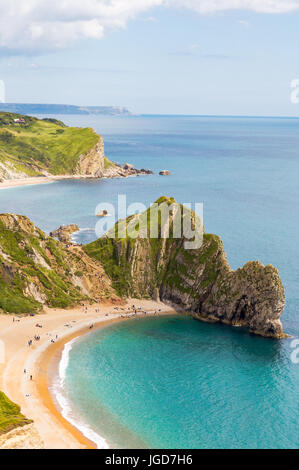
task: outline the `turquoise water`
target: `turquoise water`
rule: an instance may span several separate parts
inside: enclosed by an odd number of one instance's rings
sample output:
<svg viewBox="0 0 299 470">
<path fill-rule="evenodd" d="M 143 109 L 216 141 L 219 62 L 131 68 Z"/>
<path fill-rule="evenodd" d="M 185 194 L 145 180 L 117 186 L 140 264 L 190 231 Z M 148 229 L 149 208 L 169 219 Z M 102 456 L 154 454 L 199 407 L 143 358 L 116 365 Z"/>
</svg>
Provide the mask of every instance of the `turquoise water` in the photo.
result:
<svg viewBox="0 0 299 470">
<path fill-rule="evenodd" d="M 259 259 L 266 264 L 270 263 L 278 267 L 286 290 L 286 308 L 282 318 L 285 332 L 299 338 L 298 312 L 299 308 L 299 184 L 299 119 L 176 117 L 147 116 L 120 118 L 81 116 L 63 118 L 68 124 L 89 125 L 97 129 L 104 137 L 107 156 L 113 160 L 152 169 L 156 175 L 118 180 L 86 181 L 65 181 L 44 185 L 0 190 L 0 211 L 25 214 L 44 230 L 49 231 L 64 223 L 77 223 L 82 230 L 77 236 L 78 241 L 85 242 L 95 239 L 95 208 L 100 201 L 116 203 L 118 194 L 126 194 L 128 203 L 142 202 L 148 205 L 163 194 L 174 197 L 180 202 L 203 202 L 205 230 L 222 236 L 230 264 L 235 269 L 249 260 Z M 125 434 L 141 435 L 148 445 L 175 446 L 184 441 L 186 446 L 227 446 L 223 424 L 231 428 L 230 438 L 244 447 L 257 445 L 254 440 L 258 438 L 266 446 L 280 447 L 298 445 L 298 398 L 299 366 L 290 362 L 291 340 L 276 342 L 251 337 L 238 331 L 222 327 L 202 325 L 186 319 L 172 327 L 159 319 L 151 331 L 156 330 L 156 336 L 170 327 L 169 340 L 157 347 L 157 359 L 167 345 L 167 365 L 164 374 L 169 370 L 173 379 L 172 388 L 177 397 L 187 396 L 190 403 L 189 414 L 183 399 L 176 407 L 178 419 L 185 419 L 183 430 L 165 428 L 169 416 L 165 406 L 153 408 L 161 413 L 161 419 L 148 424 L 146 431 L 141 409 L 139 416 L 126 408 L 126 417 L 119 415 L 113 418 L 121 421 Z M 137 403 L 143 396 L 143 389 L 133 386 L 141 367 L 136 353 L 136 371 L 131 369 L 118 397 L 121 406 L 121 394 L 131 393 Z M 197 401 L 201 390 L 211 393 L 211 400 L 205 402 L 213 417 L 211 427 L 206 414 L 203 421 L 191 418 L 196 406 L 205 403 Z M 103 341 L 119 354 L 126 331 L 119 331 Z M 191 369 L 200 371 L 208 385 L 206 389 L 198 376 L 192 376 L 185 358 L 186 337 L 190 339 L 189 356 Z M 150 336 L 139 334 L 140 349 L 146 351 L 153 343 Z M 232 340 L 247 365 L 237 360 L 228 345 Z M 182 376 L 176 376 L 176 352 L 185 367 L 181 369 Z M 173 174 L 168 177 L 159 177 L 157 171 L 168 168 Z M 106 406 L 107 397 L 99 394 L 97 407 Z M 125 340 L 122 351 L 125 357 L 130 355 L 130 346 Z M 96 381 L 97 369 L 90 378 Z M 220 407 L 221 401 L 216 401 L 223 395 L 225 399 Z M 144 427 L 144 434 L 134 426 Z M 215 348 L 222 353 L 215 357 Z M 129 328 L 129 323 L 118 328 Z M 157 374 L 156 387 L 160 390 Z M 157 429 L 156 421 L 164 431 Z M 154 349 L 150 356 L 154 362 Z M 202 422 L 201 431 L 196 427 Z M 198 336 L 199 345 L 194 337 Z"/>
<path fill-rule="evenodd" d="M 290 365 L 289 354 L 281 342 L 254 337 L 242 331 L 219 325 L 209 325 L 198 322 L 188 317 L 167 317 L 136 319 L 110 326 L 86 336 L 74 344 L 70 354 L 65 387 L 68 398 L 80 413 L 80 418 L 89 423 L 93 429 L 117 447 L 182 448 L 298 448 L 298 413 L 299 371 L 298 365 Z"/>
</svg>

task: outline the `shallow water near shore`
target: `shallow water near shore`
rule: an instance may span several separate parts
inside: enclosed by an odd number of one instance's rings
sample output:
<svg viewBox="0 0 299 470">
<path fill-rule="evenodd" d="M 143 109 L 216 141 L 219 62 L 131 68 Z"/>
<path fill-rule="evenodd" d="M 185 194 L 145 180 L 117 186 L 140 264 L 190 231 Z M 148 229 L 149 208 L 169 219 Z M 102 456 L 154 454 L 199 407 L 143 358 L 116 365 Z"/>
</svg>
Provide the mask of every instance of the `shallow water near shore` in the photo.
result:
<svg viewBox="0 0 299 470">
<path fill-rule="evenodd" d="M 74 343 L 70 352 L 64 387 L 67 398 L 72 407 L 77 410 L 79 419 L 88 423 L 94 431 L 108 439 L 117 448 L 288 448 L 298 447 L 298 416 L 299 370 L 295 365 L 290 366 L 290 361 L 282 342 L 256 337 L 238 329 L 233 329 L 223 325 L 211 325 L 198 322 L 189 317 L 175 315 L 166 317 L 133 319 L 109 326 L 83 337 Z"/>
<path fill-rule="evenodd" d="M 48 232 L 62 224 L 77 223 L 81 230 L 75 237 L 80 242 L 86 243 L 95 239 L 95 208 L 99 202 L 117 203 L 117 194 L 126 194 L 128 203 L 141 202 L 148 205 L 162 195 L 173 196 L 180 202 L 203 202 L 205 231 L 220 235 L 233 270 L 250 260 L 258 259 L 265 264 L 271 263 L 278 268 L 286 291 L 286 307 L 282 317 L 284 330 L 294 337 L 299 337 L 299 243 L 299 181 L 299 119 L 235 118 L 148 116 L 113 118 L 97 116 L 57 116 L 69 125 L 92 126 L 104 136 L 106 155 L 112 160 L 152 169 L 155 175 L 102 181 L 70 180 L 41 185 L 0 190 L 0 211 L 25 214 L 42 229 Z M 257 446 L 285 447 L 298 445 L 298 401 L 299 365 L 291 362 L 292 340 L 276 341 L 254 338 L 241 331 L 218 325 L 204 325 L 184 318 L 174 324 L 162 319 L 145 320 L 157 322 L 156 340 L 142 342 L 139 336 L 152 338 L 138 333 L 143 321 L 136 323 L 136 334 L 160 374 L 170 371 L 176 378 L 159 387 L 158 375 L 154 374 L 152 392 L 156 387 L 161 396 L 152 406 L 156 413 L 151 421 L 147 410 L 136 408 L 136 420 L 135 424 L 132 402 L 128 400 L 129 409 L 124 406 L 121 393 L 127 394 L 125 389 L 116 397 L 111 391 L 111 399 L 103 393 L 86 395 L 86 404 L 98 399 L 99 415 L 114 423 L 107 431 L 107 437 L 121 446 L 126 444 L 122 437 L 131 432 L 129 441 L 137 446 L 187 445 L 220 446 L 230 445 L 222 432 L 225 420 L 230 428 L 230 442 L 244 447 Z M 117 334 L 105 337 L 102 343 L 121 352 L 120 363 L 126 371 L 125 357 L 131 353 L 123 345 L 123 337 L 134 337 L 125 331 L 134 324 L 133 320 L 117 327 Z M 142 349 L 135 348 L 136 372 L 131 365 L 127 372 L 128 388 L 137 405 L 144 396 L 142 388 L 134 384 L 132 377 L 138 376 L 143 358 Z M 185 395 L 203 411 L 200 430 L 192 431 L 184 423 L 183 417 L 189 413 L 184 400 Z M 181 397 L 181 401 L 175 401 L 180 432 L 162 402 L 165 389 L 170 397 Z M 84 414 L 84 418 L 98 430 L 100 423 L 92 423 L 92 415 Z M 163 177 L 156 174 L 162 169 L 171 170 L 171 176 Z M 143 411 L 151 431 L 140 425 Z M 157 338 L 162 330 L 168 339 L 164 345 Z M 187 337 L 195 349 L 189 356 L 183 348 L 188 350 Z M 113 373 L 107 390 L 113 389 L 112 382 L 119 383 L 117 378 Z M 234 360 L 231 343 L 243 360 Z M 81 340 L 73 346 L 72 356 L 82 344 Z M 128 419 L 122 417 L 121 406 L 127 411 Z M 181 367 L 178 375 L 175 350 Z M 202 375 L 207 383 L 207 389 L 200 380 Z M 209 418 L 203 409 L 206 402 Z M 165 428 L 170 422 L 171 432 Z M 204 392 L 204 400 L 198 400 Z M 97 380 L 95 372 L 91 379 Z M 261 403 L 270 407 L 261 408 Z M 113 428 L 118 429 L 115 437 Z M 245 381 L 249 377 L 251 385 Z M 226 398 L 221 402 L 221 394 Z"/>
</svg>

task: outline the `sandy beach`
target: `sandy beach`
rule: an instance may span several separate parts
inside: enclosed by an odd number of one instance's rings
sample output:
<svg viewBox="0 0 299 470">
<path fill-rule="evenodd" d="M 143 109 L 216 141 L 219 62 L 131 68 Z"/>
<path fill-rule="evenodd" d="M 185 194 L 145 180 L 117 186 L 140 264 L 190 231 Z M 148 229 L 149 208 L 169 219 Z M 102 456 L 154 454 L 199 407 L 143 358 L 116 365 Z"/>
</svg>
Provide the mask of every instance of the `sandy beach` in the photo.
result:
<svg viewBox="0 0 299 470">
<path fill-rule="evenodd" d="M 87 313 L 80 307 L 71 310 L 45 309 L 45 313 L 31 317 L 18 317 L 11 315 L 0 315 L 0 345 L 3 352 L 0 362 L 0 389 L 12 400 L 20 405 L 22 413 L 28 418 L 34 420 L 33 424 L 15 430 L 6 435 L 0 437 L 0 448 L 28 448 L 69 449 L 96 448 L 96 444 L 89 440 L 67 421 L 63 417 L 55 405 L 49 391 L 50 375 L 53 371 L 53 366 L 57 367 L 65 344 L 77 337 L 90 332 L 90 326 L 94 324 L 94 329 L 103 327 L 110 323 L 118 321 L 128 321 L 132 314 L 132 304 L 140 307 L 150 315 L 156 311 L 158 315 L 171 314 L 175 313 L 169 306 L 153 301 L 131 299 L 125 306 L 117 306 L 110 304 L 99 304 L 87 306 Z M 28 340 L 33 339 L 35 334 L 41 336 L 39 341 L 33 340 L 32 346 L 28 346 Z M 36 327 L 38 323 L 42 328 Z M 137 315 L 145 315 L 141 312 Z"/>
<path fill-rule="evenodd" d="M 0 189 L 4 189 L 31 185 L 35 185 L 46 184 L 61 180 L 68 179 L 88 179 L 92 178 L 87 176 L 69 175 L 52 175 L 50 176 L 42 176 L 23 178 L 14 179 L 6 180 L 0 183 Z"/>
</svg>

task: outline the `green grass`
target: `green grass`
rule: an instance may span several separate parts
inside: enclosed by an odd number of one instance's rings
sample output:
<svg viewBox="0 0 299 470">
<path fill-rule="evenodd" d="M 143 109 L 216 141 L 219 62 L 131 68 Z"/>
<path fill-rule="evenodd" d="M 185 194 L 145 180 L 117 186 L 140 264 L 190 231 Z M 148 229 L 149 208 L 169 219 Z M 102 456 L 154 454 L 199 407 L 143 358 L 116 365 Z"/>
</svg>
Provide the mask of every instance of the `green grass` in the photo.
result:
<svg viewBox="0 0 299 470">
<path fill-rule="evenodd" d="M 104 169 L 107 169 L 116 167 L 116 166 L 113 162 L 108 159 L 109 158 L 104 157 Z"/>
<path fill-rule="evenodd" d="M 48 307 L 64 308 L 75 305 L 80 301 L 86 298 L 70 281 L 68 275 L 70 268 L 68 255 L 56 240 L 50 238 L 46 239 L 43 233 L 37 230 L 34 235 L 21 229 L 15 230 L 8 229 L 4 223 L 5 215 L 1 215 L 0 226 L 0 250 L 4 253 L 6 258 L 0 259 L 0 309 L 6 313 L 24 314 L 35 313 L 42 310 L 42 305 L 33 298 L 26 294 L 26 285 L 32 281 L 33 285 L 37 279 L 41 290 L 46 297 Z M 36 256 L 36 252 L 44 259 L 51 269 L 48 269 L 35 262 L 33 258 Z M 28 219 L 23 218 L 24 224 L 27 222 L 29 231 L 31 226 Z"/>
<path fill-rule="evenodd" d="M 32 421 L 25 418 L 20 412 L 20 407 L 14 403 L 10 400 L 8 398 L 4 393 L 0 391 L 0 434 L 6 433 L 14 429 L 14 428 L 26 425 L 32 423 Z"/>
<path fill-rule="evenodd" d="M 14 166 L 16 170 L 22 171 L 31 176 L 40 174 L 42 170 L 46 170 L 53 174 L 71 174 L 75 173 L 80 155 L 83 155 L 89 152 L 99 140 L 99 136 L 90 128 L 81 128 L 67 127 L 62 123 L 54 119 L 47 119 L 41 120 L 31 117 L 8 113 L 0 112 L 0 161 L 8 161 Z M 24 118 L 26 124 L 18 124 L 14 123 L 14 119 L 19 117 Z"/>
<path fill-rule="evenodd" d="M 114 240 L 105 237 L 97 240 L 96 241 L 84 246 L 84 250 L 90 257 L 100 261 L 102 264 L 106 273 L 112 281 L 112 284 L 118 295 L 122 297 L 127 297 L 130 292 L 130 287 L 132 283 L 129 266 L 122 257 L 122 261 L 121 266 L 118 261 L 117 247 Z M 118 243 L 123 243 L 120 239 Z"/>
<path fill-rule="evenodd" d="M 153 294 L 156 287 L 167 285 L 183 294 L 187 294 L 195 297 L 199 291 L 206 291 L 216 280 L 219 274 L 220 265 L 222 261 L 218 256 L 222 246 L 220 238 L 212 234 L 203 234 L 203 245 L 195 250 L 185 250 L 182 237 L 178 239 L 173 237 L 173 223 L 170 224 L 169 237 L 166 241 L 165 253 L 162 253 L 162 219 L 160 210 L 153 208 L 151 216 L 158 222 L 158 238 L 150 238 L 150 208 L 139 216 L 130 216 L 124 221 L 118 222 L 115 227 L 115 232 L 118 236 L 131 220 L 135 220 L 136 231 L 145 227 L 147 231 L 147 238 L 132 239 L 127 235 L 123 238 L 114 238 L 104 237 L 84 247 L 87 254 L 101 262 L 106 272 L 111 279 L 113 287 L 121 297 Z M 169 206 L 173 205 L 181 208 L 181 217 L 186 214 L 173 198 L 162 196 L 155 203 L 160 204 L 165 203 Z M 194 269 L 202 264 L 201 282 L 200 286 L 192 287 L 196 277 Z M 140 258 L 134 258 L 133 265 L 137 266 L 136 275 L 131 273 L 132 255 L 135 251 L 134 243 L 138 243 L 137 250 Z M 195 219 L 195 214 L 190 210 L 190 215 Z"/>
</svg>

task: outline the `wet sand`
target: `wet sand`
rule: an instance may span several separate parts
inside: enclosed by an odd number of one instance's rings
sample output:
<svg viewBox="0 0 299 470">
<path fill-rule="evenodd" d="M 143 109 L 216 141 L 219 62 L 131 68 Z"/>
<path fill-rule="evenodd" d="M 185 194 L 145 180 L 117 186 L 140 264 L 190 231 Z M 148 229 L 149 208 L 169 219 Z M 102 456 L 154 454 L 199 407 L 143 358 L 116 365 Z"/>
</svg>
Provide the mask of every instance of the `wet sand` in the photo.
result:
<svg viewBox="0 0 299 470">
<path fill-rule="evenodd" d="M 14 318 L 19 321 L 13 322 L 13 315 L 0 315 L 0 340 L 4 350 L 5 362 L 0 364 L 0 389 L 12 400 L 20 405 L 23 414 L 34 421 L 33 425 L 28 426 L 28 448 L 67 449 L 89 449 L 96 448 L 96 444 L 89 440 L 63 417 L 56 406 L 49 390 L 52 378 L 57 369 L 65 344 L 79 336 L 89 333 L 91 324 L 97 329 L 117 321 L 130 321 L 132 305 L 141 306 L 149 315 L 156 311 L 158 315 L 171 314 L 175 313 L 169 306 L 153 301 L 131 299 L 126 305 L 115 308 L 115 304 L 98 304 L 89 306 L 86 314 L 81 306 L 72 310 L 52 309 L 45 309 L 45 313 L 32 317 Z M 14 434 L 20 434 L 20 427 L 12 433 L 13 449 L 18 447 Z M 33 340 L 33 345 L 29 347 L 27 343 L 29 339 L 33 339 L 34 335 L 40 335 L 40 341 Z M 23 442 L 22 446 L 26 448 L 26 437 L 22 436 Z M 42 328 L 35 327 L 37 323 L 42 324 Z M 35 439 L 30 439 L 31 435 L 35 435 Z M 97 307 L 99 312 L 94 312 Z M 138 316 L 144 315 L 138 312 Z M 29 375 L 33 377 L 32 382 Z"/>
</svg>

